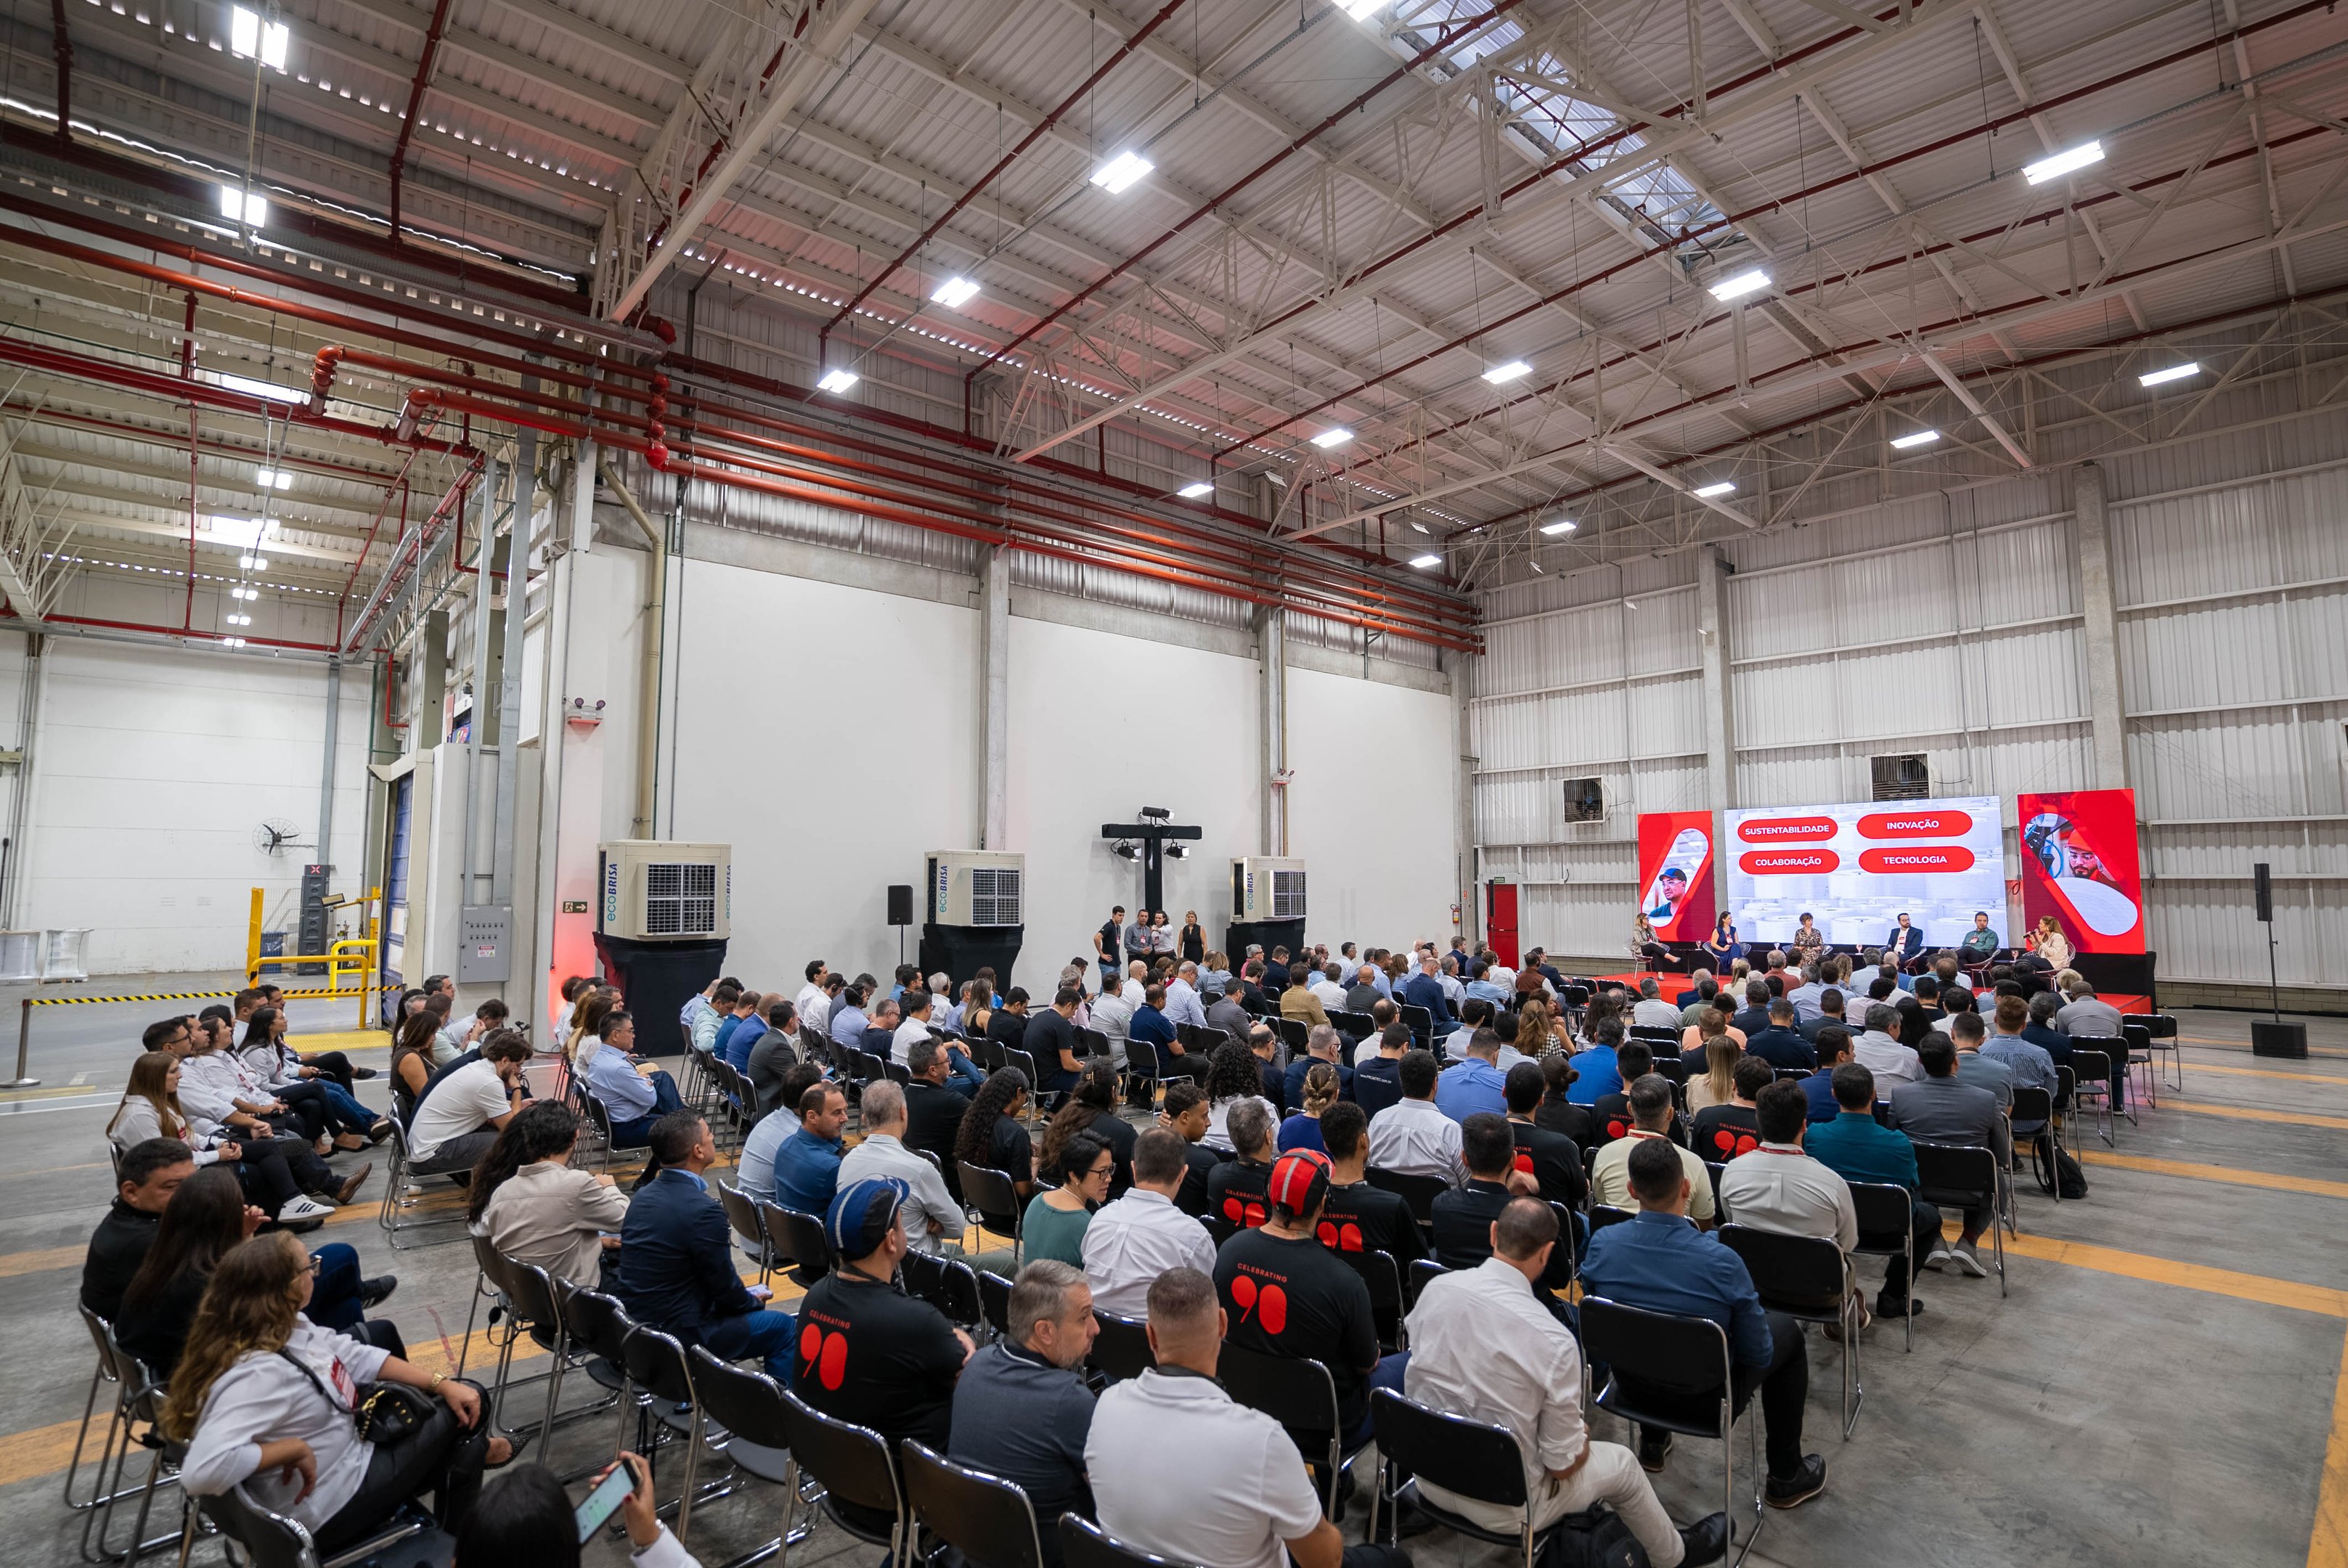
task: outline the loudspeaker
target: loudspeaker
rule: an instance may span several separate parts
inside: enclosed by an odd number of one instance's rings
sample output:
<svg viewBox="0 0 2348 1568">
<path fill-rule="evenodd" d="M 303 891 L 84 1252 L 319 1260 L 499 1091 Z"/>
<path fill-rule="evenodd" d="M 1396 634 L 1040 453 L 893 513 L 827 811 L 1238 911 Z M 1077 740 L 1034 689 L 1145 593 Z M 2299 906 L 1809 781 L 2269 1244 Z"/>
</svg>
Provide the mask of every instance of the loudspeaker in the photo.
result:
<svg viewBox="0 0 2348 1568">
<path fill-rule="evenodd" d="M 2263 922 L 2272 922 L 2273 915 L 2270 866 L 2268 863 L 2256 863 L 2253 866 L 2253 882 L 2257 920 Z"/>
<path fill-rule="evenodd" d="M 2253 1020 L 2251 1023 L 2251 1049 L 2253 1056 L 2272 1057 L 2291 1060 L 2306 1060 L 2307 1052 L 2305 1024 L 2298 1020 Z"/>
<path fill-rule="evenodd" d="M 887 888 L 888 924 L 893 927 L 911 926 L 914 922 L 913 903 L 913 888 L 909 885 L 890 885 Z"/>
</svg>

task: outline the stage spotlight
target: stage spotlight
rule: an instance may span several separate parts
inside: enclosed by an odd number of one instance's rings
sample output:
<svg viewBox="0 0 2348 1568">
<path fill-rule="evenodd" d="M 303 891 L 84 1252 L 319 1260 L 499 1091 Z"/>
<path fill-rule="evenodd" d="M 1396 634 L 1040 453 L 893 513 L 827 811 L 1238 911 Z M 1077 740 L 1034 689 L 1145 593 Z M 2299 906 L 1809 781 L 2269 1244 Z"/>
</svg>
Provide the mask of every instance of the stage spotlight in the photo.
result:
<svg viewBox="0 0 2348 1568">
<path fill-rule="evenodd" d="M 1133 844 L 1128 842 L 1118 842 L 1113 845 L 1113 851 L 1118 857 L 1132 860 L 1138 858 L 1138 847 Z"/>
<path fill-rule="evenodd" d="M 1189 852 L 1187 845 L 1179 844 L 1169 844 L 1166 848 L 1165 852 L 1168 856 L 1178 859 L 1188 857 Z"/>
<path fill-rule="evenodd" d="M 1145 806 L 1138 809 L 1138 815 L 1144 818 L 1158 820 L 1170 820 L 1171 812 L 1164 808 Z"/>
</svg>

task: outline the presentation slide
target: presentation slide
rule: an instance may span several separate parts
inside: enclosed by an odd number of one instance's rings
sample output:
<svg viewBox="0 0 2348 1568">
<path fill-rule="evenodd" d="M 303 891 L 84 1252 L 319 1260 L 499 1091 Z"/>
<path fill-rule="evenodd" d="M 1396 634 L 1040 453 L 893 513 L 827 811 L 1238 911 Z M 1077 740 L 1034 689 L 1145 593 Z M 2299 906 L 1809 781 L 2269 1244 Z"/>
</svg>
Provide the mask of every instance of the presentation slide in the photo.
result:
<svg viewBox="0 0 2348 1568">
<path fill-rule="evenodd" d="M 1880 946 L 1903 911 L 1922 932 L 1928 950 L 1954 946 L 1972 926 L 1975 911 L 1988 911 L 2003 947 L 2018 939 L 2005 929 L 2005 878 L 2000 801 L 1994 796 L 1742 810 L 1728 812 L 1730 912 L 1741 940 L 1749 946 L 1784 943 L 1797 930 L 1801 914 L 1810 912 L 1830 945 Z"/>
</svg>

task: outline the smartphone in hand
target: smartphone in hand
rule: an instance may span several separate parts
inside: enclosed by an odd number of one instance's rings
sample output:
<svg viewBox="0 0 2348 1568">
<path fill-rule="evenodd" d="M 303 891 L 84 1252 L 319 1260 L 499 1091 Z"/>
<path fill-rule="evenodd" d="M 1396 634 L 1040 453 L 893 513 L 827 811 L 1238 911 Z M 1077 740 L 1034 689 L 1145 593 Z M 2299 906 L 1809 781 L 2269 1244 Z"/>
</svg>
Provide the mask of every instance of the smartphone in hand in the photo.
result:
<svg viewBox="0 0 2348 1568">
<path fill-rule="evenodd" d="M 615 1514 L 635 1489 L 637 1482 L 632 1469 L 623 1460 L 616 1460 L 602 1475 L 575 1512 L 578 1542 L 583 1546 Z"/>
</svg>

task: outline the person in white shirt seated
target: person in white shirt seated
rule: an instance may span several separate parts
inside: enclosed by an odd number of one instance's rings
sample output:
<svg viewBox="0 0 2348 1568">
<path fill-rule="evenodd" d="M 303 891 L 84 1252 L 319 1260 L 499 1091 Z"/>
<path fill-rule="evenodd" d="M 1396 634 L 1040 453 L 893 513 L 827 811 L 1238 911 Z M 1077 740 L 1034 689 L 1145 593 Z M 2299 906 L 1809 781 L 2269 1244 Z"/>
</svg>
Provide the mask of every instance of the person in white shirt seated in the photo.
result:
<svg viewBox="0 0 2348 1568">
<path fill-rule="evenodd" d="M 459 1067 L 436 1085 L 419 1106 L 408 1132 L 408 1174 L 418 1175 L 469 1172 L 496 1142 L 497 1135 L 520 1107 L 522 1068 L 531 1058 L 531 1046 L 517 1030 L 499 1030 L 481 1044 L 481 1060 Z"/>
<path fill-rule="evenodd" d="M 1136 1143 L 1132 1160 L 1134 1186 L 1094 1214 L 1083 1238 L 1084 1269 L 1097 1309 L 1134 1320 L 1145 1317 L 1148 1287 L 1168 1269 L 1186 1266 L 1211 1276 L 1216 1250 L 1203 1225 L 1174 1205 L 1189 1168 L 1187 1144 L 1179 1132 L 1162 1127 L 1144 1132 Z"/>
<path fill-rule="evenodd" d="M 1716 1512 L 1684 1531 L 1673 1526 L 1632 1449 L 1591 1438 L 1581 1408 L 1583 1379 L 1579 1347 L 1571 1332 L 1535 1295 L 1560 1235 L 1555 1211 L 1536 1198 L 1511 1198 L 1490 1225 L 1491 1255 L 1476 1266 L 1443 1274 L 1426 1283 L 1407 1319 L 1410 1356 L 1405 1376 L 1406 1397 L 1438 1411 L 1509 1429 L 1522 1451 L 1535 1529 L 1603 1503 L 1632 1531 L 1653 1568 L 1698 1568 L 1719 1558 L 1727 1547 L 1727 1515 Z M 1524 1526 L 1524 1510 L 1468 1499 L 1421 1480 L 1418 1492 L 1426 1502 L 1494 1532 L 1515 1533 Z"/>
<path fill-rule="evenodd" d="M 1681 1028 L 1681 1009 L 1660 998 L 1660 980 L 1651 974 L 1640 983 L 1641 999 L 1633 1009 L 1632 1022 L 1638 1027 L 1677 1029 Z"/>
<path fill-rule="evenodd" d="M 535 1463 L 518 1465 L 484 1491 L 457 1539 L 451 1568 L 510 1568 L 524 1563 L 534 1568 L 582 1568 L 575 1507 L 559 1478 L 548 1468 Z M 641 1456 L 623 1450 L 613 1464 L 627 1466 L 636 1486 L 622 1502 L 620 1512 L 630 1543 L 632 1568 L 699 1568 L 698 1563 L 660 1522 L 650 1466 Z M 585 1492 L 591 1495 L 612 1471 L 608 1466 L 586 1482 Z"/>
<path fill-rule="evenodd" d="M 1409 1568 L 1410 1559 L 1401 1549 L 1375 1544 L 1346 1545 L 1337 1526 L 1328 1522 L 1296 1444 L 1274 1419 L 1234 1401 L 1215 1378 L 1227 1317 L 1211 1277 L 1188 1266 L 1168 1270 L 1148 1288 L 1147 1330 L 1155 1363 L 1136 1378 L 1111 1385 L 1097 1405 L 1083 1453 L 1099 1526 L 1120 1542 L 1177 1562 L 1229 1568 Z M 1179 1456 L 1180 1485 L 1169 1484 L 1169 1456 Z"/>
<path fill-rule="evenodd" d="M 906 990 L 901 1005 L 904 1010 L 901 1020 L 893 1026 L 890 1052 L 892 1061 L 910 1070 L 910 1049 L 916 1040 L 930 1040 L 934 1009 L 933 992 L 917 987 Z M 959 1041 L 949 1040 L 945 1053 L 951 1077 L 960 1080 L 966 1091 L 974 1094 L 985 1077 L 972 1061 L 967 1048 Z M 882 1004 L 883 1021 L 888 1009 L 898 1004 Z"/>
<path fill-rule="evenodd" d="M 478 1168 L 468 1192 L 468 1214 L 476 1235 L 485 1235 L 500 1255 L 545 1269 L 551 1277 L 596 1287 L 606 1267 L 615 1265 L 619 1236 L 629 1204 L 612 1176 L 571 1168 L 580 1123 L 570 1107 L 558 1101 L 535 1102 L 513 1118 Z"/>
<path fill-rule="evenodd" d="M 1102 1034 L 1107 1040 L 1112 1060 L 1121 1068 L 1126 1061 L 1132 1020 L 1138 1009 L 1146 1003 L 1148 988 L 1145 984 L 1138 993 L 1132 991 L 1136 982 L 1128 979 L 1123 989 L 1114 990 L 1106 989 L 1086 1008 L 1087 1021 L 1079 1027 L 1087 1027 Z M 1138 964 L 1132 967 L 1137 971 L 1142 968 Z"/>
<path fill-rule="evenodd" d="M 311 1299 L 316 1263 L 295 1237 L 273 1232 L 242 1243 L 221 1259 L 198 1308 L 160 1414 L 164 1432 L 189 1443 L 179 1478 L 190 1497 L 217 1496 L 237 1486 L 252 1502 L 300 1522 L 323 1554 L 359 1542 L 399 1508 L 427 1491 L 435 1494 L 435 1515 L 444 1529 L 460 1529 L 478 1495 L 482 1468 L 510 1460 L 513 1447 L 480 1422 L 483 1400 L 477 1386 L 425 1370 L 364 1341 L 315 1327 L 301 1314 Z M 365 1383 L 395 1384 L 437 1395 L 440 1403 L 397 1441 L 369 1443 L 355 1430 L 353 1411 Z"/>
<path fill-rule="evenodd" d="M 1327 964 L 1309 986 L 1310 992 L 1323 1003 L 1324 1009 L 1332 1011 L 1345 1010 L 1347 991 L 1341 982 L 1342 968 L 1334 960 Z"/>
<path fill-rule="evenodd" d="M 1921 1081 L 1925 1074 L 1917 1050 L 1900 1040 L 1903 1020 L 1898 1009 L 1879 1000 L 1867 1007 L 1864 1015 L 1864 1031 L 1853 1041 L 1853 1060 L 1870 1070 L 1878 1081 L 1879 1092 L 1888 1097 L 1892 1085 Z"/>
<path fill-rule="evenodd" d="M 1832 1239 L 1843 1254 L 1846 1292 L 1853 1288 L 1852 1253 L 1859 1240 L 1854 1204 L 1846 1178 L 1803 1150 L 1808 1118 L 1808 1098 L 1798 1081 L 1777 1081 L 1762 1090 L 1755 1102 L 1760 1142 L 1756 1148 L 1725 1163 L 1717 1195 L 1729 1223 L 1777 1234 Z M 1868 1316 L 1861 1304 L 1862 1327 Z"/>
<path fill-rule="evenodd" d="M 1378 1112 L 1370 1122 L 1368 1167 L 1404 1174 L 1438 1176 L 1457 1186 L 1466 1180 L 1460 1125 L 1438 1109 L 1433 1101 L 1439 1072 L 1434 1056 L 1426 1050 L 1415 1049 L 1404 1053 L 1397 1072 L 1403 1099 Z"/>
<path fill-rule="evenodd" d="M 794 999 L 798 1014 L 801 1019 L 821 1018 L 828 1009 L 829 994 L 827 985 L 831 974 L 825 960 L 819 958 L 808 961 L 804 969 L 805 983 Z"/>
</svg>

